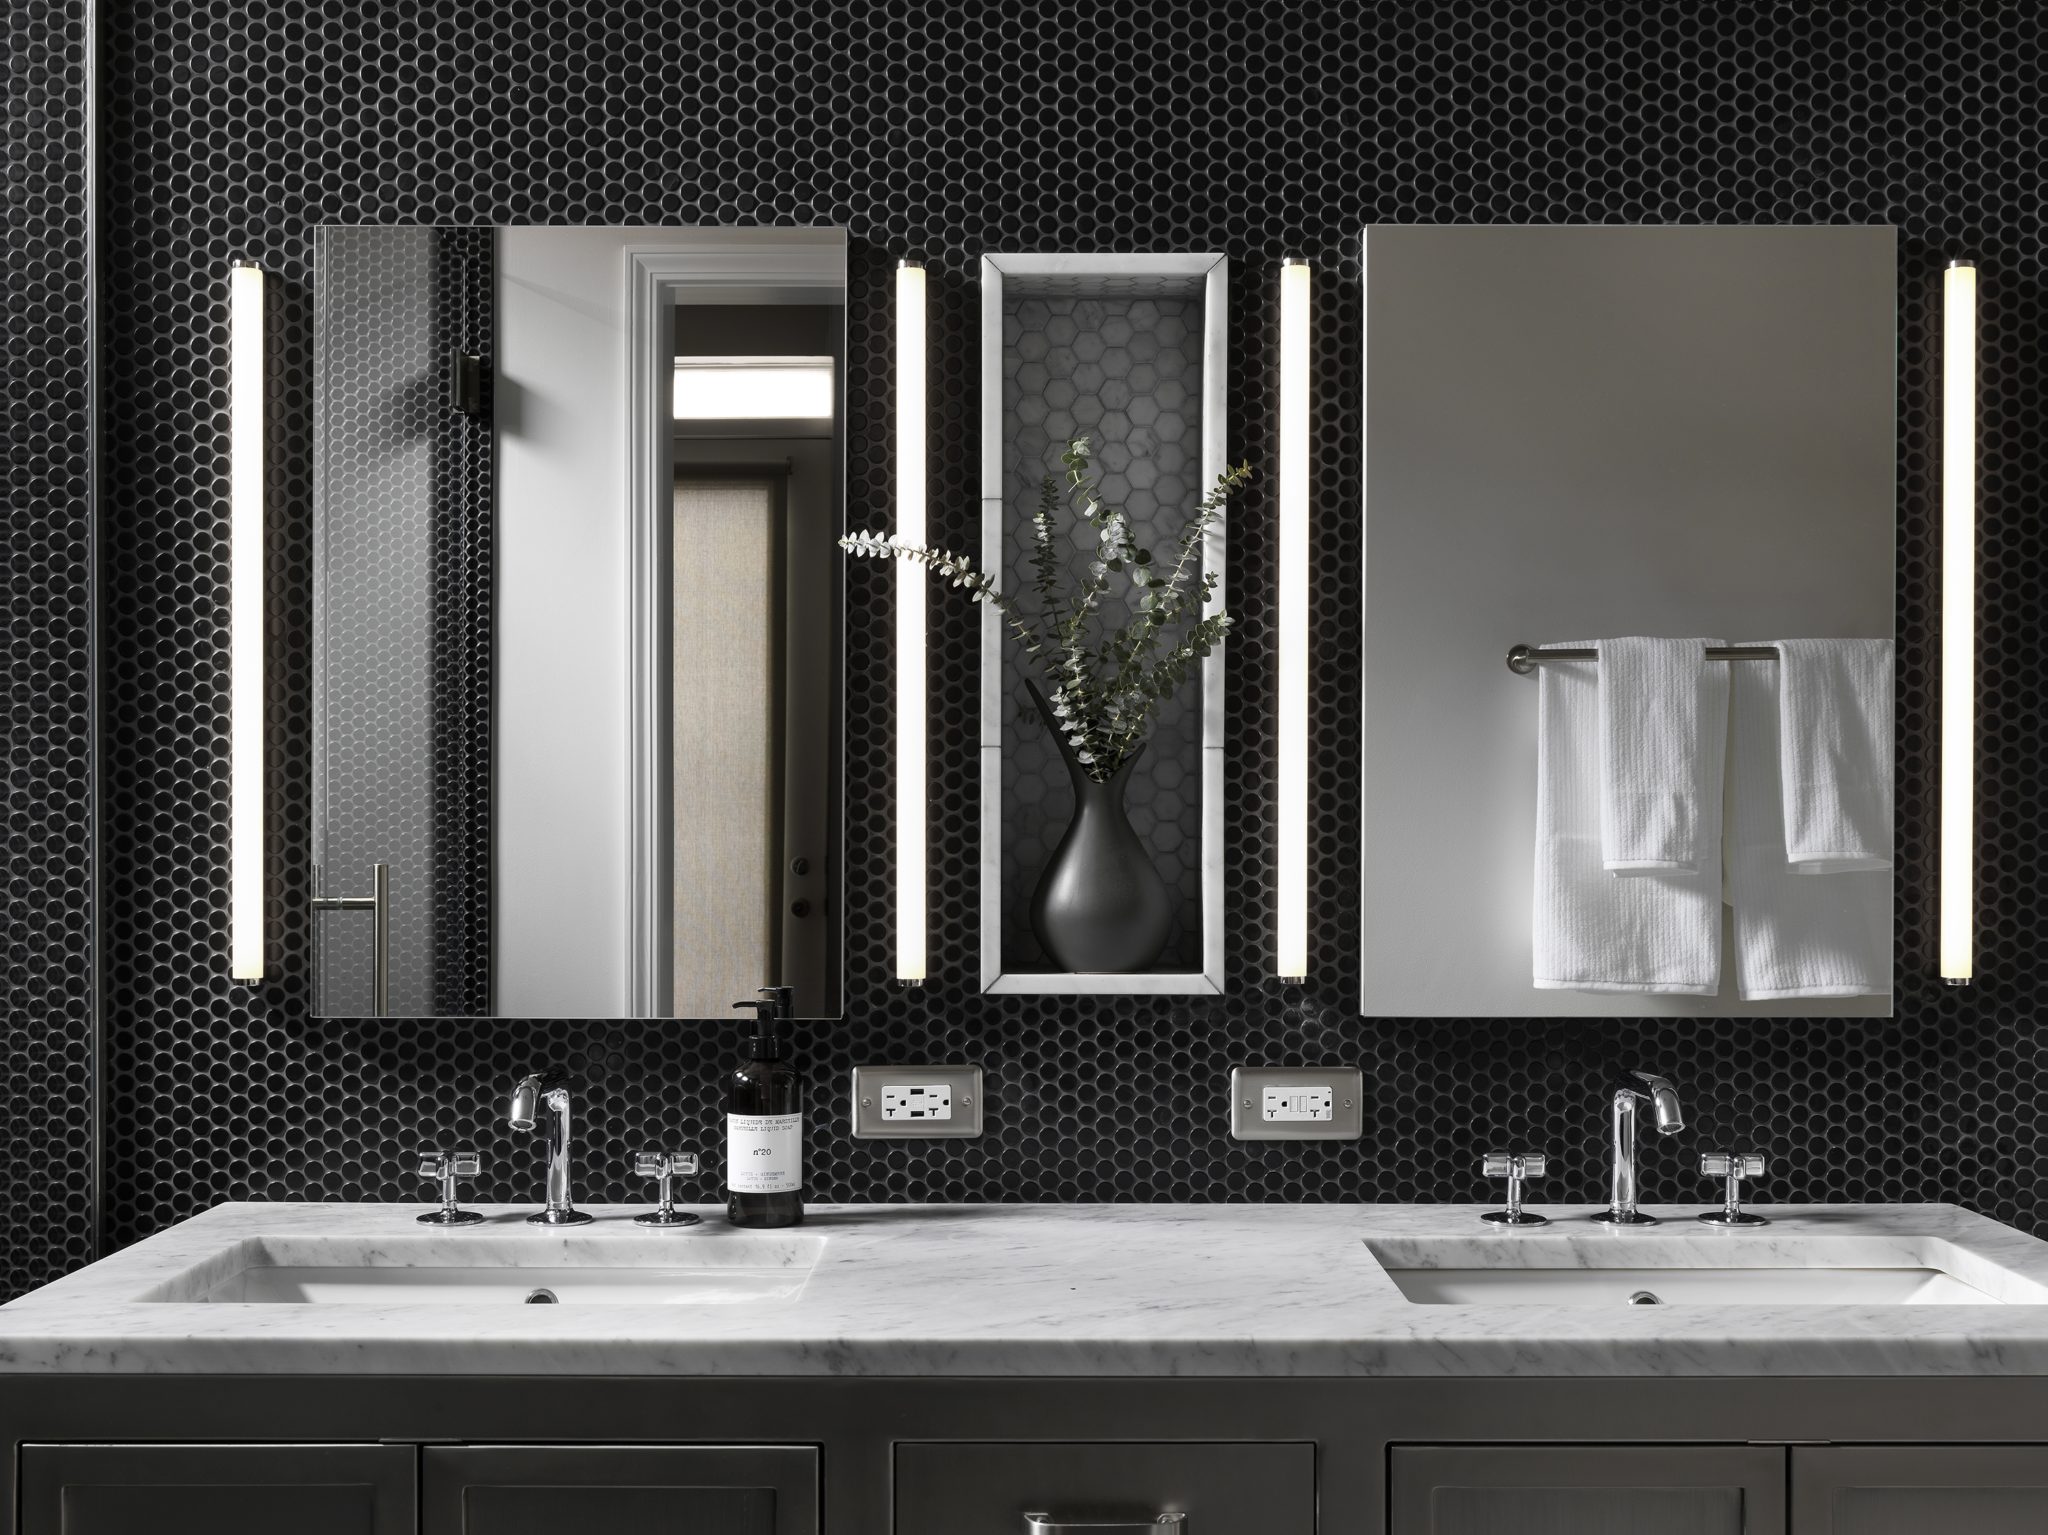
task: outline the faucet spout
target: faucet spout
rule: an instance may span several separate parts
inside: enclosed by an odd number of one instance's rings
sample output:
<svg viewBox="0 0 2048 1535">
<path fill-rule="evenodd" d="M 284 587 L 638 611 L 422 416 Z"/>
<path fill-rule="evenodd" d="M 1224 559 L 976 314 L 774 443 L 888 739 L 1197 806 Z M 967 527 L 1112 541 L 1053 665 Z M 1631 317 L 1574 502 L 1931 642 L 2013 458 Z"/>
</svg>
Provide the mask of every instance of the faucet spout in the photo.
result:
<svg viewBox="0 0 2048 1535">
<path fill-rule="evenodd" d="M 593 1217 L 574 1208 L 572 1195 L 571 1100 L 566 1073 L 556 1068 L 528 1074 L 515 1084 L 505 1112 L 509 1128 L 520 1131 L 531 1131 L 544 1121 L 546 1134 L 546 1206 L 527 1217 L 529 1223 L 547 1225 L 579 1225 L 593 1221 Z"/>
<path fill-rule="evenodd" d="M 1609 1207 L 1588 1217 L 1595 1222 L 1629 1225 L 1656 1224 L 1657 1218 L 1642 1212 L 1638 1206 L 1639 1191 L 1637 1165 L 1639 1111 L 1647 1103 L 1659 1134 L 1670 1135 L 1683 1129 L 1685 1121 L 1675 1086 L 1666 1077 L 1653 1073 L 1632 1070 L 1622 1074 L 1611 1096 L 1611 1163 Z"/>
<path fill-rule="evenodd" d="M 1656 1127 L 1660 1134 L 1669 1135 L 1684 1129 L 1685 1120 L 1675 1087 L 1666 1077 L 1652 1073 L 1634 1071 L 1629 1074 L 1641 1084 L 1636 1093 L 1650 1102 Z"/>
</svg>

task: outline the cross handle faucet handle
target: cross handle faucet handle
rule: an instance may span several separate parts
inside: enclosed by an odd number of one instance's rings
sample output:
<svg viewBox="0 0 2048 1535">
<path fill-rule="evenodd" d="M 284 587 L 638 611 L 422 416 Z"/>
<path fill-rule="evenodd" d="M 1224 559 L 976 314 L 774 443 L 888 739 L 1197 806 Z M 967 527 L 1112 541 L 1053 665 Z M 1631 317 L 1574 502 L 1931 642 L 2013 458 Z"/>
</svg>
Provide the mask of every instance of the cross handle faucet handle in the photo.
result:
<svg viewBox="0 0 2048 1535">
<path fill-rule="evenodd" d="M 1543 1153 L 1512 1153 L 1495 1151 L 1486 1154 L 1483 1167 L 1484 1175 L 1490 1178 L 1504 1178 L 1513 1181 L 1541 1179 L 1547 1175 L 1547 1156 Z"/>
<path fill-rule="evenodd" d="M 419 1177 L 451 1183 L 455 1179 L 479 1177 L 482 1167 L 482 1159 L 476 1151 L 434 1151 L 422 1151 L 419 1155 Z"/>
<path fill-rule="evenodd" d="M 479 1177 L 483 1164 L 481 1156 L 474 1150 L 424 1150 L 419 1153 L 419 1176 L 440 1183 L 441 1208 L 416 1217 L 420 1223 L 447 1226 L 476 1224 L 484 1218 L 480 1215 L 458 1208 L 459 1180 Z"/>
<path fill-rule="evenodd" d="M 1484 1213 L 1482 1219 L 1492 1223 L 1516 1226 L 1530 1226 L 1548 1224 L 1546 1217 L 1526 1211 L 1523 1206 L 1523 1185 L 1525 1180 L 1540 1179 L 1547 1175 L 1548 1159 L 1545 1153 L 1494 1151 L 1485 1154 L 1481 1171 L 1485 1177 L 1505 1179 L 1507 1183 L 1506 1209 Z"/>
<path fill-rule="evenodd" d="M 663 1179 L 693 1176 L 699 1171 L 699 1159 L 695 1153 L 680 1151 L 640 1151 L 635 1158 L 635 1174 L 642 1177 Z"/>
<path fill-rule="evenodd" d="M 1704 1212 L 1697 1218 L 1702 1222 L 1727 1227 L 1768 1225 L 1767 1218 L 1741 1210 L 1741 1182 L 1763 1178 L 1769 1172 L 1769 1160 L 1763 1154 L 1747 1151 L 1715 1151 L 1701 1154 L 1698 1165 L 1701 1177 L 1725 1179 L 1723 1203 L 1721 1210 Z"/>
<path fill-rule="evenodd" d="M 643 1150 L 635 1155 L 633 1172 L 638 1176 L 658 1180 L 659 1202 L 656 1210 L 633 1218 L 636 1225 L 660 1228 L 676 1228 L 699 1224 L 700 1217 L 675 1209 L 672 1185 L 674 1179 L 696 1176 L 700 1166 L 698 1154 L 686 1151 Z"/>
<path fill-rule="evenodd" d="M 1760 1154 L 1752 1152 L 1708 1152 L 1700 1155 L 1699 1170 L 1703 1177 L 1734 1177 L 1740 1179 L 1755 1179 L 1763 1177 L 1768 1172 L 1768 1160 Z"/>
</svg>

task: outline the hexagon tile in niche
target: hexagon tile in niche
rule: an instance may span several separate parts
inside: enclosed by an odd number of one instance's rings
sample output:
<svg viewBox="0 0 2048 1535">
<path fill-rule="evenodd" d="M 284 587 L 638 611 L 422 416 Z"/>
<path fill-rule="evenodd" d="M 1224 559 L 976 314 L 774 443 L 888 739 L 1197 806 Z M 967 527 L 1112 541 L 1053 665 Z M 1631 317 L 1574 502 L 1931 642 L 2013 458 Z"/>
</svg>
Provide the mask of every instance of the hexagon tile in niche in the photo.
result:
<svg viewBox="0 0 2048 1535">
<path fill-rule="evenodd" d="M 490 1156 L 481 1200 L 530 1193 L 533 1151 L 489 1112 L 509 1068 L 559 1060 L 586 1084 L 589 1200 L 634 1198 L 626 1156 L 641 1144 L 706 1145 L 728 1033 L 661 1022 L 311 1020 L 308 993 L 308 633 L 296 617 L 273 636 L 268 749 L 277 776 L 272 982 L 251 991 L 224 978 L 226 801 L 221 274 L 238 255 L 279 277 L 272 377 L 273 614 L 305 615 L 311 599 L 310 227 L 322 223 L 848 223 L 851 229 L 848 504 L 880 515 L 890 504 L 891 267 L 921 253 L 932 271 L 932 534 L 969 548 L 975 523 L 976 258 L 987 250 L 1218 250 L 1233 262 L 1229 400 L 1233 458 L 1270 455 L 1275 262 L 1293 253 L 1314 263 L 1311 985 L 1294 991 L 1268 981 L 1272 629 L 1251 602 L 1228 652 L 1227 996 L 1179 1001 L 976 996 L 975 617 L 932 605 L 933 983 L 910 995 L 890 988 L 889 579 L 877 568 L 849 576 L 848 796 L 871 807 L 848 828 L 849 1018 L 802 1043 L 814 1077 L 811 1190 L 817 1199 L 1478 1199 L 1481 1142 L 1596 1147 L 1599 1113 L 1579 1062 L 1590 1045 L 1622 1045 L 1684 1083 L 1703 1135 L 1772 1152 L 1772 1199 L 1950 1199 L 2039 1230 L 2048 1202 L 2023 1168 L 2048 1119 L 2015 1085 L 2033 1076 L 2048 843 L 2037 795 L 2048 641 L 2036 619 L 2048 413 L 2034 342 L 2048 320 L 2034 119 L 2048 18 L 2032 5 L 1578 9 L 1509 0 L 1441 7 L 1129 5 L 1116 14 L 1133 46 L 1110 72 L 1074 45 L 1076 8 L 935 6 L 792 5 L 759 33 L 731 7 L 697 25 L 632 6 L 571 6 L 539 33 L 474 0 L 377 9 L 331 0 L 147 0 L 101 12 L 109 108 L 102 117 L 106 473 L 99 520 L 100 882 L 87 849 L 91 547 L 81 528 L 89 440 L 87 198 L 55 173 L 85 164 L 84 0 L 10 9 L 14 72 L 52 110 L 9 115 L 11 164 L 37 168 L 9 204 L 11 387 L 50 483 L 15 487 L 8 576 L 34 621 L 10 626 L 12 776 L 31 808 L 9 825 L 19 904 L 54 916 L 11 961 L 9 1008 L 51 1027 L 11 1030 L 16 1131 L 41 1154 L 12 1175 L 54 1201 L 7 1257 L 17 1287 L 81 1260 L 92 1220 L 91 924 L 105 935 L 105 1225 L 120 1243 L 228 1196 L 417 1198 L 400 1150 L 460 1135 Z M 1358 227 L 1372 221 L 1894 222 L 1901 229 L 1899 1019 L 1894 1025 L 1355 1021 L 1358 854 L 1347 835 L 1358 751 Z M 1979 706 L 1984 719 L 1980 985 L 1955 995 L 1932 983 L 1934 273 L 1964 253 L 1984 272 Z M 905 1153 L 847 1137 L 843 1085 L 854 1062 L 939 1056 L 981 1061 L 994 1107 L 986 1137 Z M 1374 1087 L 1363 1139 L 1304 1151 L 1230 1142 L 1216 1100 L 1232 1063 L 1356 1060 Z M 1273 581 L 1270 480 L 1232 514 L 1232 592 L 1262 594 Z M 1645 1160 L 1647 1199 L 1700 1193 L 1674 1146 Z M 1596 1159 L 1575 1155 L 1545 1186 L 1559 1201 L 1595 1195 Z"/>
</svg>

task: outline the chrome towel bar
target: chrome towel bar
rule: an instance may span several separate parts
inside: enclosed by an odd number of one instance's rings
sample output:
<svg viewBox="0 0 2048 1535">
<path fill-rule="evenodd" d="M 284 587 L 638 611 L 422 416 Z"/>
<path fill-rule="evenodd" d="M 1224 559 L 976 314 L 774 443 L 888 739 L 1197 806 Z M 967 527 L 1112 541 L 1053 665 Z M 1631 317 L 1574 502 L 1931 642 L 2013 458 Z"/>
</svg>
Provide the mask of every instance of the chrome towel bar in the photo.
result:
<svg viewBox="0 0 2048 1535">
<path fill-rule="evenodd" d="M 1531 675 L 1538 663 L 1549 661 L 1598 661 L 1598 650 L 1588 647 L 1568 647 L 1534 648 L 1525 643 L 1517 643 L 1506 653 L 1506 664 L 1511 671 L 1524 676 Z M 1776 648 L 1765 646 L 1707 647 L 1705 653 L 1706 659 L 1773 661 L 1781 659 Z"/>
</svg>

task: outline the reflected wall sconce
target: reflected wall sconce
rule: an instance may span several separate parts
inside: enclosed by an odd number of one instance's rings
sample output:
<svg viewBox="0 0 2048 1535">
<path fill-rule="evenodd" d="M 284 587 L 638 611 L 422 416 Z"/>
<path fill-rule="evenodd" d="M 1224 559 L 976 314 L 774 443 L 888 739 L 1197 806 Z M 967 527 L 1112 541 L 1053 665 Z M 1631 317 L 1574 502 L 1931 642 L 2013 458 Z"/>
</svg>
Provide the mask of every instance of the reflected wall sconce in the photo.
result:
<svg viewBox="0 0 2048 1535">
<path fill-rule="evenodd" d="M 1277 542 L 1278 742 L 1277 976 L 1287 980 L 1305 980 L 1307 973 L 1308 789 L 1308 574 L 1311 270 L 1304 260 L 1288 259 L 1280 270 L 1280 394 L 1277 489 L 1279 522 Z"/>
<path fill-rule="evenodd" d="M 895 564 L 896 880 L 896 978 L 901 985 L 922 985 L 927 975 L 926 699 L 927 695 L 926 574 L 921 566 L 899 559 Z M 896 539 L 906 545 L 926 543 L 927 405 L 926 273 L 920 261 L 899 262 L 896 284 Z"/>
<path fill-rule="evenodd" d="M 260 981 L 265 975 L 265 772 L 264 749 L 265 655 L 265 273 L 255 263 L 235 262 L 229 273 L 229 342 L 230 810 L 230 975 L 237 980 Z"/>
<path fill-rule="evenodd" d="M 1971 984 L 1974 967 L 1974 610 L 1976 491 L 1977 276 L 1974 262 L 1952 261 L 1945 270 L 1943 288 L 1942 511 L 1942 597 L 1939 898 L 1939 958 L 1942 978 L 1951 987 Z"/>
</svg>

